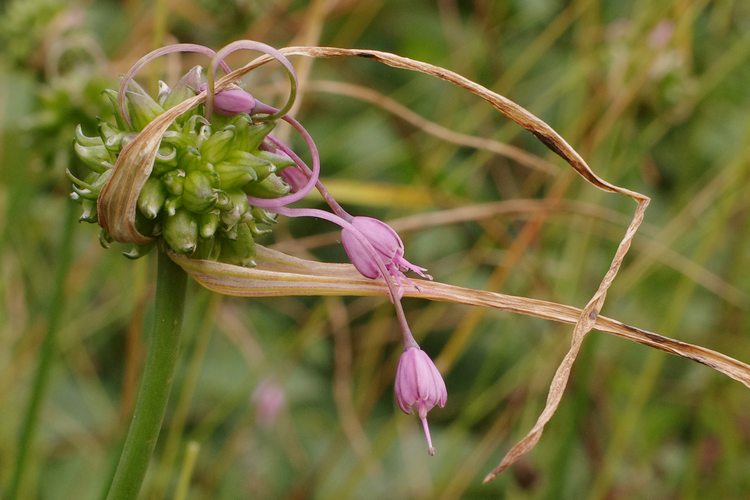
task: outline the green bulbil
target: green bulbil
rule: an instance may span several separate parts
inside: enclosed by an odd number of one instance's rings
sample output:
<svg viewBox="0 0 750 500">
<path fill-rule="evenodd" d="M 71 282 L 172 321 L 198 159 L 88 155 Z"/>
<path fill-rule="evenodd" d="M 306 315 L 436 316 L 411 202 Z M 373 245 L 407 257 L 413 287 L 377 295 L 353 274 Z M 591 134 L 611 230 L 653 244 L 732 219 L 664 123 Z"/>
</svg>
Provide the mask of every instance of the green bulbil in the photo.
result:
<svg viewBox="0 0 750 500">
<path fill-rule="evenodd" d="M 257 156 L 264 160 L 271 162 L 275 167 L 280 170 L 284 168 L 291 167 L 296 165 L 294 161 L 290 157 L 285 155 L 277 154 L 266 151 L 258 151 Z"/>
<path fill-rule="evenodd" d="M 242 151 L 232 151 L 225 161 L 240 165 L 246 166 L 252 168 L 255 172 L 258 180 L 262 180 L 264 179 L 277 170 L 276 166 L 269 161 L 259 157 L 255 154 Z"/>
<path fill-rule="evenodd" d="M 149 219 L 155 219 L 158 215 L 166 199 L 167 195 L 166 189 L 161 181 L 155 177 L 151 177 L 146 182 L 139 195 L 138 202 L 138 208 L 142 215 Z"/>
<path fill-rule="evenodd" d="M 247 267 L 251 266 L 255 266 L 256 246 L 250 229 L 247 224 L 241 223 L 236 226 L 236 235 L 235 239 L 227 239 L 222 243 L 220 257 L 223 262 Z"/>
<path fill-rule="evenodd" d="M 282 179 L 274 174 L 271 174 L 263 180 L 259 182 L 247 184 L 244 189 L 245 193 L 249 195 L 261 198 L 277 198 L 289 193 L 290 189 L 289 185 L 285 183 Z"/>
<path fill-rule="evenodd" d="M 210 177 L 202 171 L 195 170 L 187 173 L 185 178 L 182 196 L 184 207 L 193 212 L 200 213 L 207 211 L 213 207 L 217 200 L 217 195 L 211 181 Z"/>
<path fill-rule="evenodd" d="M 176 211 L 181 208 L 183 204 L 182 201 L 182 197 L 169 197 L 164 204 L 164 209 L 167 215 L 167 216 L 171 217 L 175 215 Z"/>
<path fill-rule="evenodd" d="M 135 130 L 140 131 L 156 117 L 163 113 L 164 109 L 137 84 L 131 81 L 130 88 L 126 93 L 127 106 L 132 125 Z"/>
<path fill-rule="evenodd" d="M 184 170 L 179 169 L 175 169 L 168 172 L 162 176 L 162 180 L 167 190 L 171 195 L 178 196 L 182 195 L 184 187 L 184 183 L 186 175 Z"/>
<path fill-rule="evenodd" d="M 96 223 L 97 221 L 97 211 L 96 200 L 83 199 L 81 200 L 82 208 L 82 213 L 80 217 L 79 216 L 79 221 L 83 222 Z"/>
<path fill-rule="evenodd" d="M 162 137 L 162 146 L 167 145 L 173 146 L 179 151 L 183 151 L 190 147 L 193 143 L 189 134 L 175 130 L 167 130 Z"/>
<path fill-rule="evenodd" d="M 258 180 L 258 176 L 256 172 L 252 167 L 228 161 L 224 161 L 215 165 L 215 170 L 219 178 L 219 187 L 224 190 L 228 190 L 240 188 L 249 182 Z"/>
<path fill-rule="evenodd" d="M 198 224 L 193 215 L 183 209 L 178 209 L 173 216 L 166 218 L 163 229 L 163 235 L 168 245 L 176 252 L 186 254 L 192 254 L 196 249 L 198 242 Z"/>
<path fill-rule="evenodd" d="M 232 146 L 234 151 L 240 151 L 251 152 L 256 151 L 269 133 L 274 129 L 276 122 L 270 121 L 259 123 L 252 123 L 251 117 L 241 114 L 234 117 L 231 122 L 235 127 L 235 138 Z"/>
<path fill-rule="evenodd" d="M 200 224 L 200 237 L 206 239 L 211 239 L 215 234 L 221 221 L 220 212 L 217 208 L 201 215 Z"/>
<path fill-rule="evenodd" d="M 177 166 L 177 149 L 171 146 L 161 146 L 156 156 L 153 169 L 153 175 L 160 176 L 176 168 Z"/>
<path fill-rule="evenodd" d="M 95 136 L 86 136 L 83 131 L 80 124 L 75 127 L 75 142 L 80 145 L 85 147 L 96 146 L 103 146 L 104 144 L 102 138 Z"/>
<path fill-rule="evenodd" d="M 125 132 L 116 129 L 106 122 L 102 121 L 98 121 L 98 127 L 101 138 L 106 149 L 112 153 L 117 153 L 123 148 L 123 140 L 126 134 Z"/>
<path fill-rule="evenodd" d="M 110 89 L 105 89 L 102 93 L 105 98 L 109 101 L 111 106 L 114 111 L 114 115 L 116 123 L 116 128 L 123 131 L 131 129 L 124 123 L 119 111 L 118 95 L 116 90 Z"/>
<path fill-rule="evenodd" d="M 215 163 L 220 161 L 226 157 L 231 150 L 232 144 L 234 137 L 234 127 L 232 127 L 214 133 L 204 141 L 201 143 L 200 151 L 205 160 L 210 163 Z"/>
<path fill-rule="evenodd" d="M 101 145 L 97 145 L 85 146 L 75 141 L 74 145 L 74 149 L 78 157 L 90 168 L 94 171 L 101 173 L 111 167 L 112 163 L 112 157 L 103 144 Z"/>
<path fill-rule="evenodd" d="M 178 163 L 183 170 L 188 171 L 203 170 L 205 163 L 199 150 L 194 147 L 189 147 L 179 156 Z"/>
<path fill-rule="evenodd" d="M 277 223 L 277 214 L 269 212 L 261 208 L 257 207 L 253 207 L 251 210 L 251 213 L 254 220 L 259 223 L 269 225 Z"/>
<path fill-rule="evenodd" d="M 222 222 L 226 228 L 230 229 L 234 227 L 250 209 L 247 197 L 243 191 L 236 190 L 227 193 L 225 204 L 221 209 L 221 218 Z"/>
</svg>

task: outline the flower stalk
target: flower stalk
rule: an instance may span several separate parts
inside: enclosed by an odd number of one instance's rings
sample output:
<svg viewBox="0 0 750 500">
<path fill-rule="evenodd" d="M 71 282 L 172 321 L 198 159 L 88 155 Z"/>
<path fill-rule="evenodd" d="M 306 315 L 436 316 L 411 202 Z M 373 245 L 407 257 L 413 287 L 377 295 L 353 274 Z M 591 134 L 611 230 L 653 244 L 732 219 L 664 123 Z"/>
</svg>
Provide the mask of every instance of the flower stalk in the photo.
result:
<svg viewBox="0 0 750 500">
<path fill-rule="evenodd" d="M 131 500 L 138 497 L 160 430 L 167 404 L 172 383 L 179 350 L 179 341 L 184 309 L 186 282 L 186 273 L 163 252 L 159 252 L 154 316 L 155 320 L 151 334 L 147 358 L 134 409 L 132 420 L 126 436 L 122 452 L 106 500 Z"/>
</svg>

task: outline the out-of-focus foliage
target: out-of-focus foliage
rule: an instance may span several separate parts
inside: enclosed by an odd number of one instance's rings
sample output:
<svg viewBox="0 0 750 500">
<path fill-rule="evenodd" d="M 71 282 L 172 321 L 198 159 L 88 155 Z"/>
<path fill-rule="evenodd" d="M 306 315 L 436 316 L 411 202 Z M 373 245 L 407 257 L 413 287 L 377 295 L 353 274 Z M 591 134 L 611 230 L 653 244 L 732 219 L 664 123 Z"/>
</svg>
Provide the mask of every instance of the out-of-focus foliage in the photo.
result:
<svg viewBox="0 0 750 500">
<path fill-rule="evenodd" d="M 750 361 L 750 150 L 748 146 L 750 95 L 750 6 L 745 2 L 579 0 L 575 1 L 280 1 L 60 2 L 8 1 L 0 15 L 0 166 L 0 472 L 12 469 L 18 433 L 51 307 L 49 301 L 70 188 L 64 172 L 79 169 L 71 149 L 75 124 L 90 124 L 110 111 L 101 92 L 146 51 L 176 40 L 220 47 L 232 39 L 251 37 L 272 45 L 319 44 L 387 50 L 453 69 L 518 102 L 554 126 L 602 177 L 653 197 L 646 223 L 611 291 L 603 314 Z M 189 442 L 200 445 L 189 498 L 666 498 L 743 498 L 749 493 L 748 390 L 707 368 L 596 333 L 587 340 L 564 401 L 537 448 L 523 462 L 486 487 L 479 483 L 508 447 L 534 423 L 554 368 L 568 345 L 570 327 L 517 316 L 412 300 L 405 302 L 415 335 L 445 375 L 449 395 L 446 407 L 429 413 L 437 457 L 427 457 L 417 421 L 400 413 L 393 400 L 392 385 L 399 353 L 396 324 L 387 301 L 379 299 L 220 299 L 197 287 L 191 289 L 181 365 L 144 498 L 172 497 Z M 491 216 L 402 231 L 408 257 L 442 281 L 581 306 L 593 292 L 633 211 L 632 203 L 591 189 L 525 131 L 501 118 L 485 104 L 438 81 L 360 60 L 315 60 L 298 116 L 319 143 L 324 178 L 340 201 L 355 212 L 391 219 L 501 201 L 532 200 Z M 153 289 L 152 261 L 133 262 L 99 246 L 93 226 L 77 226 L 50 391 L 44 405 L 25 490 L 28 498 L 96 498 L 104 486 L 128 415 L 147 339 L 140 336 Z M 530 170 L 509 159 L 441 140 L 362 100 L 327 91 L 326 80 L 356 84 L 382 93 L 455 132 L 502 141 L 548 159 L 558 171 Z M 324 222 L 281 221 L 270 244 L 330 261 L 345 260 L 334 235 L 325 247 L 305 237 L 334 230 Z M 255 387 L 269 378 L 285 390 L 275 425 L 257 425 Z M 140 79 L 153 92 L 158 77 L 172 83 L 197 60 L 166 58 Z M 268 72 L 246 82 L 270 103 L 278 97 Z M 293 59 L 301 73 L 310 60 Z M 9 477 L 0 473 L 0 489 L 7 489 Z"/>
</svg>

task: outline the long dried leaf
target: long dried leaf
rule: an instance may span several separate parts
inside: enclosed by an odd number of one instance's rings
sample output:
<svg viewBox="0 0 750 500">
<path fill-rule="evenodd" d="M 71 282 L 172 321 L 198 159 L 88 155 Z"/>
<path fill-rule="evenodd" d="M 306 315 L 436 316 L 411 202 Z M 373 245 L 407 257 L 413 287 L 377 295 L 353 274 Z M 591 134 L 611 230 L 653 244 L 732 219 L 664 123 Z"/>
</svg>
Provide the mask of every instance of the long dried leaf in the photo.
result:
<svg viewBox="0 0 750 500">
<path fill-rule="evenodd" d="M 222 294 L 243 297 L 306 296 L 326 295 L 333 296 L 389 296 L 383 281 L 365 278 L 350 264 L 322 263 L 294 257 L 258 245 L 257 268 L 246 268 L 210 261 L 192 259 L 174 253 L 170 257 L 204 287 Z M 495 309 L 563 323 L 576 324 L 582 313 L 582 309 L 553 302 L 461 287 L 438 282 L 415 279 L 414 283 L 419 287 L 405 287 L 405 296 Z M 750 365 L 709 349 L 663 336 L 598 314 L 592 328 L 604 332 L 709 366 L 750 388 Z"/>
</svg>

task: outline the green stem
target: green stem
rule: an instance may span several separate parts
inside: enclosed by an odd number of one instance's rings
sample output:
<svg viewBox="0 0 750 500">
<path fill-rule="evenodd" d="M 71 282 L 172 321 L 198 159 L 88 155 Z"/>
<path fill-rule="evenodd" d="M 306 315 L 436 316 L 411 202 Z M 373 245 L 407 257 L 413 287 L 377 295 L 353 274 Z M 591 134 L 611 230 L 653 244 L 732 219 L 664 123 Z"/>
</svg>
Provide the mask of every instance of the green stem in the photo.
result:
<svg viewBox="0 0 750 500">
<path fill-rule="evenodd" d="M 14 500 L 21 497 L 24 476 L 35 437 L 41 407 L 48 388 L 50 377 L 50 371 L 55 357 L 57 332 L 64 302 L 64 283 L 70 267 L 73 243 L 73 235 L 77 220 L 76 213 L 78 209 L 76 204 L 67 201 L 62 235 L 57 256 L 57 266 L 53 283 L 54 287 L 50 299 L 47 330 L 40 349 L 40 356 L 34 378 L 32 391 L 23 420 L 18 443 L 16 464 L 8 492 L 8 500 Z"/>
<path fill-rule="evenodd" d="M 117 468 L 107 496 L 108 500 L 131 500 L 137 497 L 147 470 L 151 455 L 157 441 L 168 400 L 179 350 L 179 340 L 184 308 L 186 281 L 186 273 L 163 252 L 159 252 L 155 306 L 155 319 L 145 367 L 135 405 L 134 411 Z"/>
</svg>

